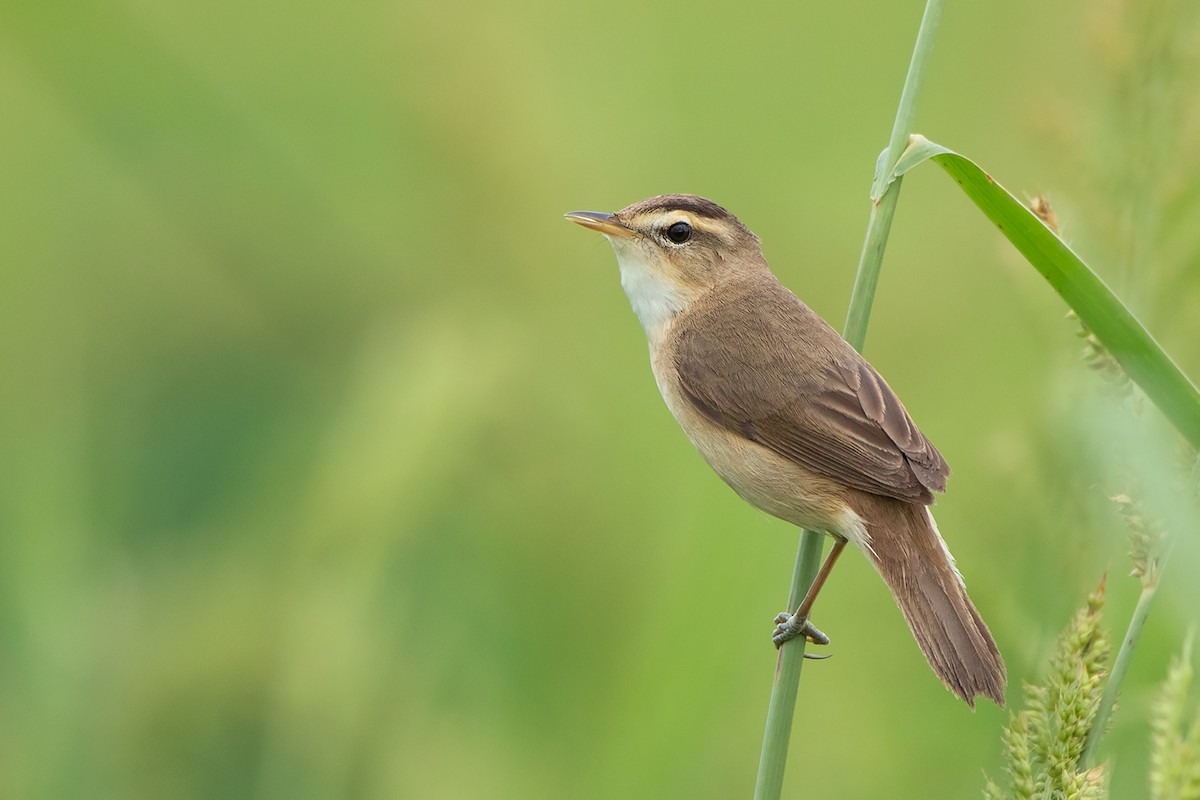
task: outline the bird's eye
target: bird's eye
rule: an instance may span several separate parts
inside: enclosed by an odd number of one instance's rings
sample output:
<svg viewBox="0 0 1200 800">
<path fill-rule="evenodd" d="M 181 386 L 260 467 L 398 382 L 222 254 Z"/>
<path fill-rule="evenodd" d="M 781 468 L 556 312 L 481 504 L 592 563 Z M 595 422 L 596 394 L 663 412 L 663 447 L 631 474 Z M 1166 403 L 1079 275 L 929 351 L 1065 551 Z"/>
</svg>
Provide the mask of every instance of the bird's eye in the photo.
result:
<svg viewBox="0 0 1200 800">
<path fill-rule="evenodd" d="M 677 244 L 683 244 L 691 238 L 692 233 L 692 229 L 691 225 L 683 221 L 679 221 L 669 226 L 665 232 L 668 239 Z"/>
</svg>

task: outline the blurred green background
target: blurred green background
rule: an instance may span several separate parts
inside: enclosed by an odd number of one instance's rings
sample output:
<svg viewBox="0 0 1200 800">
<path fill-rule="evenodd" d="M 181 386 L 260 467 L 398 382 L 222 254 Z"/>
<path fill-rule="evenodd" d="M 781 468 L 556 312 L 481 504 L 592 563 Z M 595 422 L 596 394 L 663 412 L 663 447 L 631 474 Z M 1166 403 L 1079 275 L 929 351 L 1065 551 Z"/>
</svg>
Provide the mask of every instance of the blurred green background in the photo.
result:
<svg viewBox="0 0 1200 800">
<path fill-rule="evenodd" d="M 751 794 L 775 656 L 767 636 L 786 596 L 798 532 L 745 506 L 698 458 L 660 401 L 607 244 L 560 219 L 567 209 L 614 210 L 652 193 L 695 192 L 722 202 L 758 233 L 780 278 L 840 328 L 866 221 L 873 160 L 886 141 L 923 4 L 516 3 L 197 3 L 6 2 L 0 38 L 0 796 L 14 798 L 733 798 Z M 955 469 L 938 521 L 1008 661 L 1011 705 L 1046 660 L 1055 636 L 1107 569 L 1112 623 L 1121 630 L 1137 593 L 1109 495 L 1128 488 L 1125 466 L 1156 486 L 1180 471 L 1171 444 L 1155 445 L 1148 403 L 1139 416 L 1105 399 L 1104 383 L 1083 366 L 1065 307 L 936 168 L 906 180 L 866 350 Z M 1182 3 L 1014 2 L 949 5 L 918 110 L 919 131 L 974 158 L 1017 194 L 1048 193 L 1071 240 L 1133 305 L 1188 374 L 1199 377 L 1195 153 L 1186 162 L 1197 65 L 1153 38 L 1176 36 Z M 805 669 L 788 796 L 970 798 L 1000 766 L 1000 709 L 966 710 L 930 673 L 883 585 L 860 556 L 842 562 L 816 610 L 836 657 Z M 1182 537 L 1108 741 L 1117 797 L 1143 793 L 1149 698 L 1200 605 L 1194 528 Z"/>
</svg>

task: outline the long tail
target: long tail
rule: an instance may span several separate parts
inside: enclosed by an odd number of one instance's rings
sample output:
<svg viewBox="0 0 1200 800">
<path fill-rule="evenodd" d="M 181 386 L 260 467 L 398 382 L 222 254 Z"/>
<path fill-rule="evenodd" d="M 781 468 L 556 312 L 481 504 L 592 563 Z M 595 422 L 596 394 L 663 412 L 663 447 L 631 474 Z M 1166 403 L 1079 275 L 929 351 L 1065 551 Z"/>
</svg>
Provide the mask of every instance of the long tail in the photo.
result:
<svg viewBox="0 0 1200 800">
<path fill-rule="evenodd" d="M 1007 676 L 1003 660 L 986 625 L 967 594 L 963 582 L 927 508 L 923 506 L 877 496 L 860 495 L 865 501 L 859 511 L 867 525 L 871 540 L 868 556 L 889 587 L 915 638 L 933 670 L 948 688 L 973 707 L 975 695 L 982 695 L 1003 706 Z"/>
</svg>

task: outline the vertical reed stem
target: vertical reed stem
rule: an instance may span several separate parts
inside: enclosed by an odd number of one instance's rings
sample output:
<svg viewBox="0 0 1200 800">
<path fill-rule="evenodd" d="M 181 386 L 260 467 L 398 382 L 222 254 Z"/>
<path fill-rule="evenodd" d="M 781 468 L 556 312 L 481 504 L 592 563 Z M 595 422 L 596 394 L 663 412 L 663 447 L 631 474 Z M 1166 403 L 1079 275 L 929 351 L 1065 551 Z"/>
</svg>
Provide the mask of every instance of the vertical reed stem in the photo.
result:
<svg viewBox="0 0 1200 800">
<path fill-rule="evenodd" d="M 872 188 L 872 208 L 843 333 L 848 342 L 861 352 L 863 346 L 885 247 L 898 198 L 901 180 L 890 176 L 911 133 L 916 101 L 941 9 L 941 0 L 927 1 L 888 146 L 880 161 Z M 780 649 L 768 712 L 754 796 L 755 800 L 777 800 L 781 796 L 784 773 L 806 641 L 802 636 L 785 643 Z M 792 610 L 798 606 L 819 569 L 824 533 L 805 530 L 801 536 L 787 609 Z"/>
</svg>

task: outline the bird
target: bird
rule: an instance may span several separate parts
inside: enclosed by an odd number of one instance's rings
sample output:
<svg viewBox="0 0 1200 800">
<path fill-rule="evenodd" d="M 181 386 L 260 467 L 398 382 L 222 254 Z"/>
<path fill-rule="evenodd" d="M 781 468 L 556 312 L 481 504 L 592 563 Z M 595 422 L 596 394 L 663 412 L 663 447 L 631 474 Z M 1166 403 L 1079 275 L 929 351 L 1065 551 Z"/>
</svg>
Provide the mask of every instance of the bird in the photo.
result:
<svg viewBox="0 0 1200 800">
<path fill-rule="evenodd" d="M 709 466 L 750 505 L 797 526 L 829 535 L 834 543 L 805 599 L 793 613 L 780 615 L 773 639 L 777 645 L 798 634 L 822 645 L 830 640 L 809 621 L 813 601 L 847 542 L 862 552 L 884 580 L 928 663 L 947 688 L 973 708 L 979 695 L 1003 706 L 1007 676 L 1002 656 L 985 622 L 968 595 L 961 575 L 929 509 L 935 493 L 945 491 L 949 466 L 875 368 L 818 315 L 779 281 L 764 259 L 760 239 L 735 216 L 711 200 L 689 194 L 667 194 L 638 201 L 614 213 L 579 211 L 564 214 L 568 220 L 605 235 L 616 253 L 622 286 L 646 335 L 655 383 L 673 416 Z"/>
</svg>

